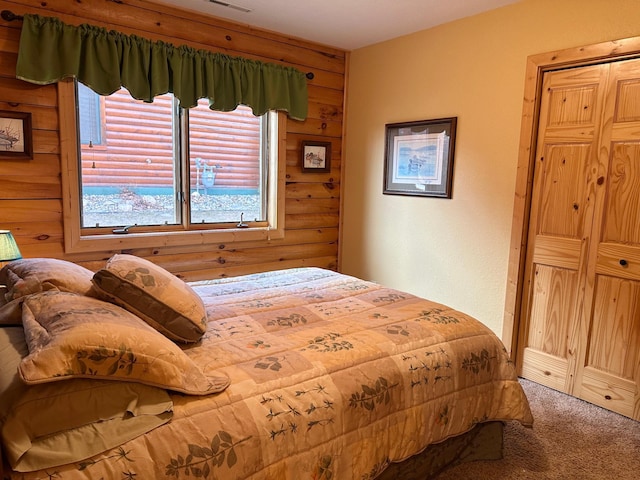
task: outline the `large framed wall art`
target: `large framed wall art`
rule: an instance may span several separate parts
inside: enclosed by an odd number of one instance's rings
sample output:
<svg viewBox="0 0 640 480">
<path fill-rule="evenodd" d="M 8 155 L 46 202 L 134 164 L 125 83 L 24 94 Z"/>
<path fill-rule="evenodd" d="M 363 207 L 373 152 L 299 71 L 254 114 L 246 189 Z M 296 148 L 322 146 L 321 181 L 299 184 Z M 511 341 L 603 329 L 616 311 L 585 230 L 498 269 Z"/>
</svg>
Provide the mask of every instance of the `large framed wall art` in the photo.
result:
<svg viewBox="0 0 640 480">
<path fill-rule="evenodd" d="M 457 117 L 386 124 L 386 142 L 384 168 L 384 194 L 427 196 L 451 198 L 452 190 L 453 165 Z"/>
</svg>

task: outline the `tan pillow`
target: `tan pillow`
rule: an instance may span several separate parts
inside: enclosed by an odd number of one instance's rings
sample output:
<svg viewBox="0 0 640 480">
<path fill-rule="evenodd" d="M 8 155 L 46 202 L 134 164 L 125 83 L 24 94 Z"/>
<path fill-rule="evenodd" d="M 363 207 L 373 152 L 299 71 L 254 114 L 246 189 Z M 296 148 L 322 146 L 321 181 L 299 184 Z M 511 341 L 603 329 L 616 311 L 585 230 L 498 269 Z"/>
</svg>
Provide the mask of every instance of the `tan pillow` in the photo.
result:
<svg viewBox="0 0 640 480">
<path fill-rule="evenodd" d="M 202 299 L 184 282 L 171 273 L 147 260 L 132 255 L 116 254 L 107 262 L 106 266 L 93 276 L 93 283 L 100 296 L 128 310 L 146 321 L 157 330 L 173 340 L 183 342 L 198 342 L 206 330 L 206 312 Z"/>
<path fill-rule="evenodd" d="M 6 325 L 7 326 L 22 326 L 22 311 L 21 307 L 24 297 L 20 297 L 5 304 L 0 305 L 0 326 Z"/>
<path fill-rule="evenodd" d="M 30 258 L 11 261 L 0 270 L 0 285 L 4 285 L 8 288 L 4 293 L 6 302 L 34 293 L 50 290 L 57 290 L 67 292 L 72 292 L 84 295 L 96 296 L 91 283 L 93 272 L 79 265 L 63 260 L 47 258 Z"/>
<path fill-rule="evenodd" d="M 18 367 L 23 357 L 29 354 L 24 335 L 24 329 L 20 326 L 6 326 L 0 327 L 0 426 L 10 407 L 13 402 L 24 390 L 28 388 L 20 379 L 18 375 Z"/>
<path fill-rule="evenodd" d="M 38 470 L 81 461 L 133 439 L 171 420 L 173 404 L 166 390 L 136 383 L 77 379 L 28 387 L 24 393 L 14 402 L 2 428 L 2 439 L 6 456 L 13 470 L 23 472 Z"/>
<path fill-rule="evenodd" d="M 134 381 L 190 394 L 208 394 L 221 391 L 229 385 L 229 379 L 214 372 L 203 372 L 178 346 L 131 313 L 113 304 L 89 297 L 69 293 L 50 291 L 25 297 L 22 310 L 25 334 L 30 354 L 22 360 L 19 369 L 20 375 L 27 384 L 34 384 L 79 377 Z"/>
<path fill-rule="evenodd" d="M 82 460 L 134 438 L 168 421 L 171 416 L 172 402 L 166 390 L 135 383 L 80 379 L 29 386 L 23 383 L 18 374 L 18 367 L 22 359 L 29 354 L 22 326 L 0 327 L 0 427 L 0 433 L 5 451 L 13 469 L 19 471 L 36 470 Z"/>
</svg>

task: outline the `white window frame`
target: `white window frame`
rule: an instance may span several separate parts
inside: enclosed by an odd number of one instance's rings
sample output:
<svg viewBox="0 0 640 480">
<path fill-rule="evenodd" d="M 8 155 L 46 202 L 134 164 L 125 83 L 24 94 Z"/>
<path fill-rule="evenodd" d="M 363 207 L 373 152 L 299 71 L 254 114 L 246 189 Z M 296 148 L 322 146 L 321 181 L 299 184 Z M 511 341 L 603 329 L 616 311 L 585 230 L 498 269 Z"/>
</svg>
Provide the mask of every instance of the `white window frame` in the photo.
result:
<svg viewBox="0 0 640 480">
<path fill-rule="evenodd" d="M 58 100 L 60 127 L 61 174 L 65 253 L 77 253 L 113 250 L 117 251 L 152 247 L 170 247 L 262 241 L 284 238 L 286 155 L 286 115 L 281 112 L 277 113 L 277 137 L 270 140 L 270 158 L 278 158 L 275 162 L 269 162 L 267 187 L 268 205 L 266 216 L 266 225 L 246 228 L 215 228 L 215 224 L 210 224 L 211 229 L 173 230 L 146 232 L 130 232 L 126 234 L 98 233 L 89 234 L 87 229 L 81 228 L 81 196 L 78 151 L 79 135 L 76 118 L 76 100 L 74 79 L 66 79 L 58 83 Z"/>
</svg>

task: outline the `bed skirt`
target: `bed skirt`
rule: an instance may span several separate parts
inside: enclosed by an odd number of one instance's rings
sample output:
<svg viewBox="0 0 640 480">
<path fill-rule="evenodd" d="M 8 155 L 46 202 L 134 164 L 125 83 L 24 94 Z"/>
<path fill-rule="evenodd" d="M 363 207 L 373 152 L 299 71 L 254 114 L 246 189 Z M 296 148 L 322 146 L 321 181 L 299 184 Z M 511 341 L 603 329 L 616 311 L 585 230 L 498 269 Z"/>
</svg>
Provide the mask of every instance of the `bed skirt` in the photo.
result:
<svg viewBox="0 0 640 480">
<path fill-rule="evenodd" d="M 465 434 L 448 439 L 440 443 L 432 445 L 422 452 L 399 463 L 393 463 L 376 479 L 381 480 L 425 480 L 432 479 L 445 470 L 461 463 L 480 460 L 497 460 L 503 458 L 503 435 L 504 425 L 501 421 L 478 424 L 471 430 Z"/>
</svg>

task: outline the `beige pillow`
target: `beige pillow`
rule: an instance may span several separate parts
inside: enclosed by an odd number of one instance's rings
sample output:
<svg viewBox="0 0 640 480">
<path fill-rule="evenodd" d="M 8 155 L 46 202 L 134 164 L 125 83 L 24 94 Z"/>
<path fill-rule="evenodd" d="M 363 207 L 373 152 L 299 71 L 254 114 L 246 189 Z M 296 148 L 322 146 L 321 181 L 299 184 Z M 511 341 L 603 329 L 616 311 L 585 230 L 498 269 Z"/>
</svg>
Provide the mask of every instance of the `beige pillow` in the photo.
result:
<svg viewBox="0 0 640 480">
<path fill-rule="evenodd" d="M 7 326 L 22 326 L 22 311 L 21 307 L 24 297 L 20 297 L 5 304 L 0 305 L 0 326 L 6 325 Z"/>
<path fill-rule="evenodd" d="M 0 434 L 5 451 L 13 469 L 17 471 L 36 470 L 82 460 L 118 445 L 167 422 L 171 418 L 172 402 L 166 390 L 135 383 L 80 379 L 29 386 L 23 383 L 18 374 L 18 365 L 29 353 L 22 326 L 0 327 Z"/>
<path fill-rule="evenodd" d="M 173 404 L 166 390 L 137 383 L 77 379 L 27 387 L 26 391 L 14 402 L 2 428 L 2 438 L 6 457 L 13 470 L 20 472 L 28 472 L 81 461 L 133 439 L 171 420 Z"/>
<path fill-rule="evenodd" d="M 79 377 L 134 381 L 190 394 L 208 394 L 221 391 L 229 385 L 229 379 L 214 372 L 204 372 L 176 345 L 136 316 L 116 305 L 93 298 L 70 293 L 50 291 L 25 297 L 22 310 L 25 334 L 30 354 L 20 362 L 19 373 L 28 385 Z"/>
<path fill-rule="evenodd" d="M 12 261 L 0 269 L 0 285 L 5 285 L 4 297 L 6 302 L 34 293 L 50 290 L 57 290 L 67 292 L 73 292 L 84 295 L 95 296 L 91 280 L 92 280 L 93 272 L 79 265 L 63 260 L 47 258 L 31 258 Z"/>
<path fill-rule="evenodd" d="M 206 312 L 202 299 L 184 282 L 171 273 L 147 260 L 132 255 L 116 254 L 107 262 L 106 266 L 93 276 L 93 283 L 100 296 L 128 310 L 146 321 L 157 330 L 173 340 L 183 342 L 198 342 L 206 330 Z"/>
<path fill-rule="evenodd" d="M 23 357 L 29 354 L 24 335 L 24 329 L 20 326 L 2 326 L 0 329 L 0 426 L 7 414 L 12 403 L 27 387 L 20 379 L 18 375 L 18 367 Z"/>
</svg>

